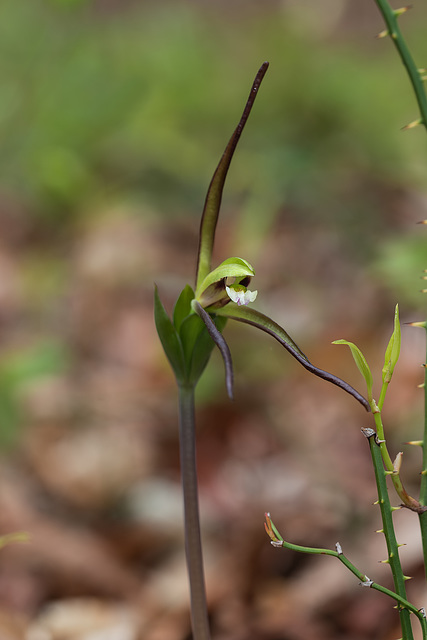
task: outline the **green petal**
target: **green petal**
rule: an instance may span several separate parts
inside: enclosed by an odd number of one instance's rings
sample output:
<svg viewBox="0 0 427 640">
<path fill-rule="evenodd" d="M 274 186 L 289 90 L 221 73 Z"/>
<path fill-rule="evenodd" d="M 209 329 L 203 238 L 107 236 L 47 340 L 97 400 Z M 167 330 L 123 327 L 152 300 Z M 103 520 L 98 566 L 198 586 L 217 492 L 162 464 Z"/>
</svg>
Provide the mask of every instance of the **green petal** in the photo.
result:
<svg viewBox="0 0 427 640">
<path fill-rule="evenodd" d="M 356 390 L 350 385 L 336 376 L 319 368 L 312 364 L 284 329 L 270 318 L 250 307 L 239 307 L 233 303 L 215 311 L 217 315 L 234 319 L 254 326 L 262 330 L 271 335 L 285 347 L 288 351 L 302 366 L 315 375 L 341 388 L 352 396 L 365 407 L 366 411 L 370 411 L 370 406 L 368 401 Z"/>
<path fill-rule="evenodd" d="M 255 272 L 253 268 L 248 262 L 241 258 L 233 257 L 234 258 L 229 258 L 220 264 L 217 268 L 210 272 L 202 282 L 196 293 L 196 297 L 198 298 L 213 284 L 225 278 L 230 277 L 241 278 L 254 276 Z"/>
<path fill-rule="evenodd" d="M 211 270 L 211 263 L 215 232 L 220 208 L 223 190 L 229 167 L 235 150 L 252 108 L 261 83 L 269 65 L 266 61 L 258 71 L 251 89 L 250 94 L 241 118 L 227 145 L 222 157 L 215 171 L 209 186 L 204 206 L 200 230 L 197 271 L 196 280 L 196 289 L 199 290 L 201 284 Z"/>
</svg>

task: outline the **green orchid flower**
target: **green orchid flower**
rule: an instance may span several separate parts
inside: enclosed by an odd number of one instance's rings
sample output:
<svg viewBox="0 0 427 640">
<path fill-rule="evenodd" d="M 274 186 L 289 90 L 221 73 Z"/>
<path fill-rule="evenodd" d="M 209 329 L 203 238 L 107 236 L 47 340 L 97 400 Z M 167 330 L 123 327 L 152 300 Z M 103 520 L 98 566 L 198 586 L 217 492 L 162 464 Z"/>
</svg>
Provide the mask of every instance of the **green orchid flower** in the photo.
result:
<svg viewBox="0 0 427 640">
<path fill-rule="evenodd" d="M 156 290 L 155 299 L 156 326 L 165 351 L 174 371 L 179 385 L 191 386 L 196 384 L 208 361 L 214 345 L 218 347 L 224 360 L 228 395 L 233 397 L 233 371 L 230 350 L 222 334 L 226 321 L 230 319 L 255 326 L 277 339 L 299 363 L 310 372 L 334 384 L 349 393 L 369 411 L 369 403 L 358 391 L 341 379 L 313 365 L 285 330 L 273 320 L 249 306 L 256 298 L 258 292 L 249 290 L 248 286 L 255 273 L 254 269 L 246 260 L 236 257 L 228 258 L 213 270 L 211 265 L 215 234 L 225 180 L 235 150 L 256 98 L 260 86 L 268 67 L 268 63 L 264 63 L 257 73 L 241 118 L 227 145 L 210 183 L 205 201 L 200 230 L 195 293 L 188 285 L 182 292 L 175 306 L 172 321 L 167 315 Z"/>
</svg>

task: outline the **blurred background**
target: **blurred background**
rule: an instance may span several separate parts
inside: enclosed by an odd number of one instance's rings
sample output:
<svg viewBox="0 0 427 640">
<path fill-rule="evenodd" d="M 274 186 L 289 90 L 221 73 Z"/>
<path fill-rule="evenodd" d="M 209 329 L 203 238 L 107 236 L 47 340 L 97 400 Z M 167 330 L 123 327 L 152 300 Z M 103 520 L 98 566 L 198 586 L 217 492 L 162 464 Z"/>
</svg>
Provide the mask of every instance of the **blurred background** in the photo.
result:
<svg viewBox="0 0 427 640">
<path fill-rule="evenodd" d="M 384 27 L 373 0 L 156 1 L 118 0 L 1 0 L 0 13 L 0 533 L 28 530 L 32 541 L 7 547 L 0 553 L 0 636 L 2 640 L 187 640 L 191 638 L 183 545 L 175 383 L 152 324 L 153 282 L 169 310 L 186 282 L 193 284 L 200 214 L 211 175 L 239 118 L 258 67 L 268 59 L 270 67 L 233 162 L 225 191 L 215 250 L 215 265 L 232 254 L 246 258 L 256 269 L 257 308 L 281 323 L 314 363 L 365 391 L 348 349 L 330 344 L 341 337 L 361 346 L 378 381 L 398 301 L 403 323 L 427 317 L 420 276 L 427 265 L 425 228 L 415 223 L 427 217 L 426 142 L 423 129 L 400 130 L 419 116 L 410 85 L 390 40 L 375 37 Z M 347 555 L 370 577 L 391 587 L 384 538 L 374 533 L 380 526 L 369 452 L 359 427 L 372 425 L 372 418 L 349 396 L 300 368 L 276 342 L 251 328 L 229 323 L 225 332 L 233 355 L 236 383 L 234 403 L 226 398 L 222 361 L 215 352 L 198 388 L 198 445 L 202 523 L 212 632 L 214 640 L 382 640 L 399 637 L 397 614 L 385 596 L 358 587 L 357 580 L 332 558 L 310 557 L 271 548 L 262 526 L 267 509 L 284 536 L 294 543 L 333 548 L 338 539 Z M 421 437 L 423 416 L 421 384 L 426 353 L 423 331 L 403 327 L 402 353 L 383 413 L 391 452 L 404 451 L 403 476 L 409 490 L 418 495 L 421 451 L 401 444 Z M 408 590 L 418 607 L 426 602 L 416 516 L 402 510 L 395 515 L 405 572 L 415 577 Z M 427 7 L 417 2 L 400 20 L 418 65 L 427 66 L 426 31 Z"/>
</svg>

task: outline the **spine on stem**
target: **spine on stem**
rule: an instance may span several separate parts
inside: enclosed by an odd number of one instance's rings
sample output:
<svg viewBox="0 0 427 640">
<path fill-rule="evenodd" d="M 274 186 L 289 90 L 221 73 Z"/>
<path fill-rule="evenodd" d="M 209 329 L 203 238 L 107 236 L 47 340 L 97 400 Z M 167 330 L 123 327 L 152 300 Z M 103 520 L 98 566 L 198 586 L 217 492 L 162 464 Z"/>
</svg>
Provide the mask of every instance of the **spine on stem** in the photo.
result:
<svg viewBox="0 0 427 640">
<path fill-rule="evenodd" d="M 378 8 L 388 28 L 380 34 L 380 37 L 390 36 L 397 50 L 402 62 L 405 67 L 416 97 L 421 117 L 403 128 L 410 129 L 417 125 L 422 124 L 427 129 L 427 98 L 423 82 L 425 78 L 425 70 L 417 67 L 407 45 L 398 23 L 399 17 L 407 11 L 410 7 L 403 7 L 399 9 L 393 10 L 387 0 L 375 0 Z"/>
<path fill-rule="evenodd" d="M 424 433 L 422 443 L 422 449 L 423 453 L 422 460 L 422 465 L 420 491 L 420 495 L 419 500 L 422 505 L 427 505 L 427 368 L 424 362 L 424 371 L 425 369 L 424 382 Z M 427 511 L 419 514 L 419 519 L 422 541 L 423 553 L 426 579 L 427 577 Z M 427 343 L 427 322 L 422 323 L 412 323 L 413 325 L 422 326 L 425 330 Z M 427 361 L 427 352 L 426 354 L 426 363 Z"/>
<path fill-rule="evenodd" d="M 326 555 L 338 558 L 345 567 L 358 578 L 360 586 L 371 588 L 380 592 L 388 596 L 396 601 L 398 607 L 405 609 L 415 615 L 418 619 L 420 623 L 422 634 L 422 640 L 427 640 L 427 623 L 426 614 L 424 608 L 418 609 L 414 605 L 398 594 L 370 579 L 355 566 L 344 554 L 340 543 L 336 542 L 335 550 L 322 548 L 316 548 L 303 546 L 291 543 L 283 539 L 281 535 L 271 519 L 270 513 L 265 513 L 265 521 L 264 526 L 272 545 L 277 548 L 282 547 L 291 550 L 308 554 L 321 555 Z"/>
<path fill-rule="evenodd" d="M 407 600 L 405 582 L 409 578 L 403 574 L 398 549 L 398 545 L 395 534 L 392 516 L 393 509 L 390 503 L 387 487 L 386 478 L 386 473 L 384 468 L 382 456 L 376 433 L 373 429 L 362 428 L 362 432 L 369 441 L 377 488 L 378 498 L 382 521 L 382 528 L 386 541 L 388 556 L 384 562 L 390 565 L 394 582 L 395 592 L 402 598 Z M 399 613 L 402 630 L 402 640 L 413 640 L 413 635 L 410 617 L 410 613 L 407 608 L 399 607 Z"/>
</svg>

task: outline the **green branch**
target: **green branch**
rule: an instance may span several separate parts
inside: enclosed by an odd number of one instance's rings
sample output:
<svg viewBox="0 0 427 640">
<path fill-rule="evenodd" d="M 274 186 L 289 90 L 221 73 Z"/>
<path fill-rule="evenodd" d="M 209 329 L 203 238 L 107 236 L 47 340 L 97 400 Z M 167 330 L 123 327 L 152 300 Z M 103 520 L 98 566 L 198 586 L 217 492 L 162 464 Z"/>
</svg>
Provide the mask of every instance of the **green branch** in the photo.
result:
<svg viewBox="0 0 427 640">
<path fill-rule="evenodd" d="M 391 569 L 396 593 L 406 601 L 406 592 L 405 581 L 407 578 L 403 573 L 400 561 L 398 549 L 398 544 L 396 539 L 392 517 L 393 508 L 391 506 L 387 488 L 386 477 L 386 473 L 384 469 L 383 460 L 378 440 L 378 436 L 373 429 L 362 428 L 362 432 L 369 441 L 377 488 L 378 498 L 382 521 L 382 531 L 384 534 L 387 546 L 388 556 L 384 562 L 390 565 Z M 403 640 L 413 640 L 413 635 L 408 608 L 399 609 L 400 620 L 402 629 L 402 636 Z"/>
<path fill-rule="evenodd" d="M 375 0 L 379 10 L 380 11 L 387 26 L 387 31 L 382 34 L 390 36 L 394 44 L 405 67 L 414 91 L 420 112 L 420 119 L 406 127 L 409 128 L 418 124 L 423 124 L 427 131 L 427 99 L 423 81 L 424 70 L 418 69 L 411 54 L 398 24 L 398 19 L 400 15 L 406 11 L 408 7 L 401 9 L 393 10 L 390 6 L 387 0 Z"/>
<path fill-rule="evenodd" d="M 422 442 L 422 447 L 423 453 L 421 479 L 419 502 L 423 505 L 427 505 L 427 367 L 425 367 L 424 386 L 424 434 Z M 426 579 L 427 577 L 427 511 L 419 514 L 419 519 L 422 541 L 425 570 Z M 426 339 L 427 337 L 427 322 L 422 323 L 412 323 L 413 326 L 417 325 L 423 327 L 426 331 Z M 427 361 L 427 352 L 426 354 L 426 363 Z"/>
<path fill-rule="evenodd" d="M 422 633 L 422 639 L 427 640 L 427 622 L 424 608 L 418 609 L 403 596 L 371 580 L 364 574 L 345 556 L 339 543 L 336 544 L 336 550 L 308 547 L 298 545 L 285 541 L 271 520 L 269 513 L 265 513 L 265 529 L 271 540 L 271 544 L 275 547 L 283 547 L 291 550 L 308 554 L 321 555 L 328 555 L 338 558 L 360 581 L 360 585 L 376 590 L 388 596 L 397 602 L 400 612 L 405 611 L 409 621 L 409 612 L 414 614 L 420 622 Z M 405 638 L 412 636 L 403 636 Z"/>
</svg>

